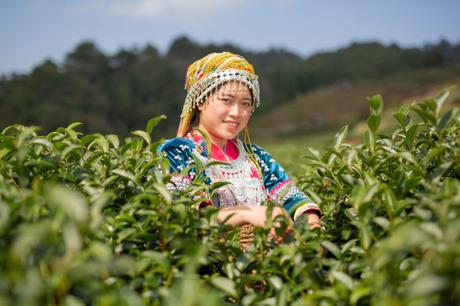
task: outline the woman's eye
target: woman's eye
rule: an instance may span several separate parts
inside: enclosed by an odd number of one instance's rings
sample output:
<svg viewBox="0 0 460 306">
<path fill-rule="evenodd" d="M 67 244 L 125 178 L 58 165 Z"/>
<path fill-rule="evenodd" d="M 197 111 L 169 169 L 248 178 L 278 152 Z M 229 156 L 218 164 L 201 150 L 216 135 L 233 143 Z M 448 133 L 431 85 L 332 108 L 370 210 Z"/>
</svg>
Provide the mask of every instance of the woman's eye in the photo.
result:
<svg viewBox="0 0 460 306">
<path fill-rule="evenodd" d="M 251 107 L 251 103 L 249 102 L 243 102 L 242 105 L 243 107 L 247 108 Z"/>
</svg>

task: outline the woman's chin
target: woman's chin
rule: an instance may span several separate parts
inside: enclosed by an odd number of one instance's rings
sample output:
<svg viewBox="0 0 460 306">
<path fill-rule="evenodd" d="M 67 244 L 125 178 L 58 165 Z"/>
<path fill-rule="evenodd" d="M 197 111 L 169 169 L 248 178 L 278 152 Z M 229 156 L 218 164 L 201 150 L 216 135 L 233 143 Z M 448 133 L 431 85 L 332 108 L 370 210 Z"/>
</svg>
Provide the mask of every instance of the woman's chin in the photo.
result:
<svg viewBox="0 0 460 306">
<path fill-rule="evenodd" d="M 227 139 L 227 140 L 234 139 L 239 133 L 240 132 L 239 129 L 229 129 L 227 128 L 223 130 L 221 134 L 222 138 Z"/>
<path fill-rule="evenodd" d="M 213 133 L 211 132 L 210 134 L 217 138 L 224 140 L 230 140 L 234 139 L 241 133 L 242 129 L 238 127 L 236 128 L 232 128 L 224 127 L 224 128 L 217 130 Z"/>
</svg>

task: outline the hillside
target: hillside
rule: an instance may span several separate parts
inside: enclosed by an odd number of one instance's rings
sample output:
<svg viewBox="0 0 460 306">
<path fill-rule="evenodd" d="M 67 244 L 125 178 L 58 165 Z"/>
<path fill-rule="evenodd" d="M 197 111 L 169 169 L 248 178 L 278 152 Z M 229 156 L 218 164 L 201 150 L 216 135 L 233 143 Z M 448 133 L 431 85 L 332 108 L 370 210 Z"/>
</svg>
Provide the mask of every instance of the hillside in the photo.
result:
<svg viewBox="0 0 460 306">
<path fill-rule="evenodd" d="M 291 103 L 284 103 L 265 114 L 255 117 L 251 125 L 250 129 L 254 139 L 265 142 L 272 140 L 311 134 L 336 129 L 346 124 L 353 125 L 368 116 L 368 105 L 364 97 L 381 94 L 385 102 L 386 111 L 392 109 L 409 100 L 413 100 L 432 95 L 444 88 L 453 85 L 460 85 L 460 65 L 455 65 L 445 69 L 429 69 L 421 71 L 400 73 L 380 80 L 373 80 L 350 82 L 352 81 L 343 81 L 330 86 L 323 87 L 297 97 Z M 460 100 L 458 90 L 449 98 L 453 100 Z"/>
<path fill-rule="evenodd" d="M 460 44 L 454 44 L 444 41 L 415 48 L 402 48 L 395 45 L 386 45 L 376 42 L 353 43 L 342 49 L 318 54 L 305 58 L 283 49 L 273 49 L 255 52 L 246 50 L 229 44 L 219 45 L 200 45 L 184 37 L 178 37 L 166 53 L 160 53 L 155 46 L 147 44 L 144 48 L 122 49 L 112 54 L 106 54 L 98 48 L 96 43 L 89 41 L 82 42 L 69 52 L 61 64 L 47 59 L 28 74 L 0 76 L 0 129 L 15 123 L 42 126 L 44 131 L 50 131 L 75 121 L 83 122 L 83 132 L 115 133 L 125 136 L 134 130 L 141 129 L 150 118 L 163 114 L 167 116 L 156 136 L 171 137 L 175 132 L 185 95 L 183 87 L 185 72 L 188 64 L 210 52 L 233 51 L 246 57 L 255 67 L 260 79 L 262 104 L 255 114 L 254 119 L 285 114 L 287 124 L 280 121 L 282 135 L 286 134 L 331 128 L 353 121 L 355 116 L 345 113 L 352 106 L 362 118 L 366 111 L 357 104 L 366 95 L 380 92 L 387 96 L 389 92 L 405 92 L 409 96 L 421 90 L 403 84 L 416 81 L 421 87 L 427 85 L 420 80 L 412 80 L 426 74 L 427 69 L 434 71 L 435 77 L 458 75 L 458 71 L 452 72 L 450 67 L 460 64 Z M 318 96 L 309 102 L 309 108 L 322 111 L 303 115 L 303 100 Z M 291 112 L 298 103 L 301 107 L 292 114 L 277 107 L 289 105 Z M 401 84 L 392 85 L 396 74 L 402 77 Z M 292 126 L 289 121 L 304 121 L 301 127 Z M 391 83 L 385 88 L 374 86 L 383 83 Z M 338 109 L 341 114 L 335 122 L 335 115 Z M 272 125 L 272 119 L 260 126 Z M 340 101 L 334 101 L 335 97 L 340 97 Z"/>
</svg>

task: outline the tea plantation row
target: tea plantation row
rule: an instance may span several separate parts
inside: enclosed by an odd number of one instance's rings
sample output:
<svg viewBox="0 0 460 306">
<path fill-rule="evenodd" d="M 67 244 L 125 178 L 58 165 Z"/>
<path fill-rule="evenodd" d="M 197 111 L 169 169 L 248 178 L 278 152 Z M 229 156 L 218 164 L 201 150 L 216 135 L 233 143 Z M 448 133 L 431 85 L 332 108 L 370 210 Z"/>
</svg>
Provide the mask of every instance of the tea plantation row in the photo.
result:
<svg viewBox="0 0 460 306">
<path fill-rule="evenodd" d="M 256 230 L 253 243 L 245 253 L 241 250 L 237 237 L 238 230 L 216 223 L 216 209 L 210 208 L 198 212 L 192 207 L 220 185 L 207 186 L 197 179 L 187 191 L 171 192 L 166 187 L 169 175 L 167 161 L 155 152 L 159 142 L 151 139 L 152 131 L 162 117 L 149 120 L 145 131 L 134 131 L 132 137 L 121 142 L 117 135 L 81 134 L 76 123 L 46 135 L 39 135 L 37 128 L 14 125 L 3 129 L 0 139 L 0 305 L 298 305 L 451 305 L 460 301 L 460 120 L 458 109 L 450 109 L 444 105 L 449 91 L 443 91 L 438 97 L 402 107 L 394 116 L 401 126 L 387 136 L 378 133 L 383 104 L 379 96 L 369 98 L 370 114 L 367 131 L 361 145 L 344 144 L 347 127 L 337 133 L 334 146 L 320 151 L 309 149 L 302 174 L 297 179 L 301 188 L 320 204 L 324 213 L 322 231 L 309 229 L 305 220 L 298 220 L 292 233 L 280 245 L 268 238 L 269 226 Z"/>
</svg>

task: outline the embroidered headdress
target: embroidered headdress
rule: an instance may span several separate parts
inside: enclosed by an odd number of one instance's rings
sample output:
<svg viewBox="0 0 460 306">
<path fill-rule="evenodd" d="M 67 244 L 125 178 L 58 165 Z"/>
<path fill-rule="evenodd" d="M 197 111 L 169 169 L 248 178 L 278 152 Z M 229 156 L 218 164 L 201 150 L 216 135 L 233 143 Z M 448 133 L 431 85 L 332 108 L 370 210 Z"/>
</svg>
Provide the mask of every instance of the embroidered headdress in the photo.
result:
<svg viewBox="0 0 460 306">
<path fill-rule="evenodd" d="M 181 119 L 177 133 L 177 137 L 183 137 L 187 132 L 197 106 L 202 103 L 219 88 L 220 85 L 230 81 L 238 81 L 246 85 L 251 92 L 253 100 L 253 110 L 260 105 L 260 93 L 258 77 L 255 73 L 253 66 L 245 59 L 241 56 L 228 52 L 212 53 L 195 62 L 188 67 L 186 77 L 185 87 L 187 94 L 181 115 Z"/>
</svg>

